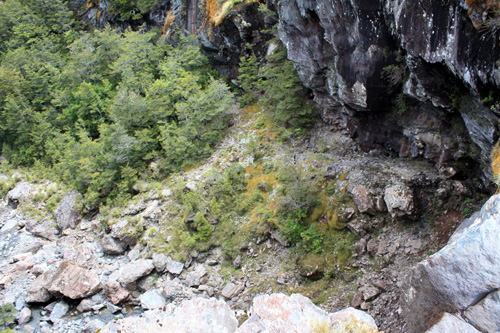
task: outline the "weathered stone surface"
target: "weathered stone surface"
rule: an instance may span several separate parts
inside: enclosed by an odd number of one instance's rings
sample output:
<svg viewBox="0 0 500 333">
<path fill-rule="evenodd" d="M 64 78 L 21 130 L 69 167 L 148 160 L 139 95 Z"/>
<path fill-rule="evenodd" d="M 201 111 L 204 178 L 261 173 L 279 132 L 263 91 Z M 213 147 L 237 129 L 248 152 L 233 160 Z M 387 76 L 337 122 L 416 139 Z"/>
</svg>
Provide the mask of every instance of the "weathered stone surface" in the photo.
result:
<svg viewBox="0 0 500 333">
<path fill-rule="evenodd" d="M 119 278 L 118 277 L 118 282 L 126 284 L 134 282 L 140 278 L 149 274 L 154 269 L 153 260 L 149 259 L 138 259 L 140 260 L 133 261 L 127 264 L 122 268 L 122 272 Z"/>
<path fill-rule="evenodd" d="M 471 333 L 481 333 L 472 326 L 462 319 L 457 317 L 454 315 L 448 313 L 444 313 L 443 317 L 440 319 L 438 323 L 433 326 L 425 333 L 441 333 L 450 332 Z"/>
<path fill-rule="evenodd" d="M 238 322 L 234 313 L 224 301 L 213 299 L 194 298 L 194 299 L 182 302 L 180 306 L 168 305 L 165 311 L 157 310 L 146 311 L 141 317 L 130 317 L 108 323 L 102 329 L 100 333 L 123 332 L 186 332 L 227 333 L 234 332 L 238 326 Z"/>
<path fill-rule="evenodd" d="M 101 320 L 97 319 L 94 319 L 87 323 L 83 329 L 83 333 L 93 333 L 98 332 L 103 328 L 104 324 Z"/>
<path fill-rule="evenodd" d="M 159 272 L 165 272 L 167 271 L 172 274 L 176 274 L 177 275 L 181 273 L 184 268 L 184 264 L 180 262 L 174 260 L 169 256 L 167 256 L 163 254 L 155 254 L 157 253 L 153 254 L 153 263 L 155 267 L 155 269 Z"/>
<path fill-rule="evenodd" d="M 21 201 L 29 196 L 32 189 L 31 185 L 28 183 L 23 181 L 18 184 L 11 190 L 7 193 L 7 197 L 9 204 L 15 208 L 16 208 L 20 201 Z"/>
<path fill-rule="evenodd" d="M 187 275 L 186 280 L 186 284 L 190 287 L 198 287 L 201 283 L 201 279 L 208 273 L 203 265 L 198 265 L 194 270 Z"/>
<path fill-rule="evenodd" d="M 173 299 L 182 293 L 183 289 L 182 285 L 179 283 L 175 281 L 165 281 L 163 288 L 163 295 L 168 299 Z"/>
<path fill-rule="evenodd" d="M 53 297 L 47 290 L 45 287 L 52 277 L 52 272 L 45 272 L 36 278 L 32 283 L 28 290 L 26 298 L 26 302 L 31 303 L 42 303 L 50 301 Z"/>
<path fill-rule="evenodd" d="M 123 287 L 116 281 L 111 281 L 107 283 L 106 284 L 104 288 L 109 301 L 116 305 L 124 302 L 128 300 L 130 297 L 128 290 Z"/>
<path fill-rule="evenodd" d="M 124 242 L 131 247 L 135 245 L 139 236 L 139 235 L 129 224 L 128 219 L 120 219 L 119 221 L 112 225 L 111 230 L 111 236 Z"/>
<path fill-rule="evenodd" d="M 121 254 L 125 252 L 127 248 L 127 245 L 123 242 L 118 239 L 114 238 L 109 235 L 105 235 L 101 241 L 101 245 L 103 253 L 112 255 L 116 255 Z"/>
<path fill-rule="evenodd" d="M 236 296 L 242 292 L 244 290 L 245 286 L 244 284 L 240 283 L 234 284 L 236 283 L 228 283 L 221 292 L 221 295 L 229 299 L 230 299 Z"/>
<path fill-rule="evenodd" d="M 19 313 L 17 319 L 19 325 L 24 325 L 28 323 L 31 319 L 32 313 L 30 309 L 26 307 L 24 307 Z"/>
<path fill-rule="evenodd" d="M 359 323 L 367 329 L 363 332 L 378 332 L 375 322 L 369 315 L 361 311 L 350 308 L 334 313 L 328 313 L 313 304 L 308 298 L 298 294 L 292 294 L 290 297 L 283 294 L 257 295 L 253 300 L 250 318 L 241 325 L 236 332 L 240 333 L 261 332 L 311 332 L 313 323 L 327 322 L 334 325 L 341 325 Z"/>
<path fill-rule="evenodd" d="M 376 210 L 375 205 L 373 200 L 368 193 L 365 187 L 360 185 L 354 185 L 350 184 L 348 187 L 348 191 L 355 203 L 360 213 L 376 214 Z"/>
<path fill-rule="evenodd" d="M 59 204 L 54 212 L 54 216 L 57 222 L 58 227 L 63 230 L 69 228 L 75 228 L 75 227 L 81 219 L 81 215 L 76 206 L 77 202 L 81 199 L 81 194 L 77 191 L 74 190 L 67 193 L 63 198 Z"/>
<path fill-rule="evenodd" d="M 165 298 L 159 294 L 156 290 L 151 290 L 146 292 L 139 297 L 140 298 L 141 306 L 142 308 L 148 310 L 162 308 L 165 306 Z"/>
<path fill-rule="evenodd" d="M 472 324 L 480 329 L 485 332 L 500 332 L 500 291 L 496 291 L 489 294 L 477 304 L 469 308 L 465 311 L 464 315 L 468 320 Z"/>
<path fill-rule="evenodd" d="M 47 220 L 39 222 L 35 220 L 30 220 L 26 222 L 26 229 L 34 235 L 53 241 L 57 240 L 58 231 L 54 223 L 54 222 Z"/>
<path fill-rule="evenodd" d="M 63 261 L 53 273 L 45 288 L 52 294 L 56 296 L 64 296 L 73 299 L 78 299 L 90 296 L 100 290 L 100 279 L 96 272 L 78 267 L 68 261 Z"/>
<path fill-rule="evenodd" d="M 19 223 L 17 219 L 10 219 L 6 221 L 0 230 L 0 232 L 7 232 L 12 231 L 18 228 L 19 227 L 18 224 Z"/>
<path fill-rule="evenodd" d="M 50 317 L 49 317 L 52 322 L 55 323 L 66 314 L 69 310 L 69 306 L 66 302 L 62 301 L 56 304 L 51 313 Z"/>
<path fill-rule="evenodd" d="M 500 195 L 495 195 L 483 206 L 480 216 L 468 227 L 463 229 L 441 250 L 416 266 L 405 279 L 402 286 L 402 307 L 409 329 L 413 331 L 422 331 L 428 328 L 424 324 L 433 322 L 429 318 L 436 318 L 442 313 L 448 311 L 464 310 L 481 300 L 484 295 L 500 288 L 500 282 L 498 278 L 500 274 L 500 252 L 497 247 L 500 242 Z"/>
<path fill-rule="evenodd" d="M 391 186 L 385 189 L 384 199 L 389 212 L 393 218 L 405 216 L 412 215 L 414 211 L 414 204 L 413 191 L 405 185 L 398 185 Z"/>
</svg>

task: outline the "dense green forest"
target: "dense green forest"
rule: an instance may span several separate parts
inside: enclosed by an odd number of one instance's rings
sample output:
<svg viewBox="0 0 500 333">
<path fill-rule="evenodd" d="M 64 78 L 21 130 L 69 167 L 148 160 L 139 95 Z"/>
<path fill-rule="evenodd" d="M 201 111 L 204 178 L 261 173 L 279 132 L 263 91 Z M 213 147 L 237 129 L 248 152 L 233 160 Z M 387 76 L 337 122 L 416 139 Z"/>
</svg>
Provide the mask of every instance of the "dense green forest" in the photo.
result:
<svg viewBox="0 0 500 333">
<path fill-rule="evenodd" d="M 0 5 L 0 140 L 3 154 L 11 164 L 29 166 L 34 170 L 63 182 L 84 194 L 84 202 L 89 209 L 103 203 L 116 204 L 130 198 L 135 183 L 149 177 L 163 178 L 208 156 L 224 134 L 230 119 L 234 93 L 210 66 L 209 60 L 202 54 L 195 38 L 179 32 L 166 43 L 158 30 L 118 31 L 108 27 L 101 31 L 82 26 L 81 22 L 76 21 L 64 1 L 20 0 L 9 0 Z M 248 91 L 239 102 L 244 105 L 258 102 L 257 95 L 264 96 L 263 102 L 270 107 L 274 119 L 285 127 L 299 129 L 309 126 L 314 119 L 312 108 L 304 104 L 298 91 L 302 89 L 294 69 L 282 48 L 269 61 L 265 69 L 259 69 L 254 55 L 242 58 L 242 86 Z M 122 6 L 123 2 L 115 1 L 117 6 Z"/>
</svg>

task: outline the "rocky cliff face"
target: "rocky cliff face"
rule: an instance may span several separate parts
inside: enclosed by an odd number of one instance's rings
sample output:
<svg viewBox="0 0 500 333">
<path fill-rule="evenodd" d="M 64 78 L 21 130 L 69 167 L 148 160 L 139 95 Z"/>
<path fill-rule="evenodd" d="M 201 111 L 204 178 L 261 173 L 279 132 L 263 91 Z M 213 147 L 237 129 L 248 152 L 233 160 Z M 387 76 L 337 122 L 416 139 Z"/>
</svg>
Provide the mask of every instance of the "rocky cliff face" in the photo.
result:
<svg viewBox="0 0 500 333">
<path fill-rule="evenodd" d="M 500 70 L 495 62 L 500 58 L 497 33 L 476 30 L 463 2 L 457 1 L 429 2 L 411 1 L 372 1 L 358 0 L 314 1 L 289 0 L 280 2 L 279 36 L 287 47 L 289 57 L 295 64 L 304 86 L 312 90 L 325 121 L 344 123 L 367 151 L 382 146 L 400 156 L 422 157 L 435 161 L 438 165 L 465 157 L 463 149 L 477 162 L 488 162 L 492 145 L 496 142 L 498 114 L 479 101 L 490 93 L 494 95 L 498 87 Z M 472 142 L 457 140 L 463 133 L 464 124 Z M 482 152 L 470 154 L 475 144 Z"/>
</svg>

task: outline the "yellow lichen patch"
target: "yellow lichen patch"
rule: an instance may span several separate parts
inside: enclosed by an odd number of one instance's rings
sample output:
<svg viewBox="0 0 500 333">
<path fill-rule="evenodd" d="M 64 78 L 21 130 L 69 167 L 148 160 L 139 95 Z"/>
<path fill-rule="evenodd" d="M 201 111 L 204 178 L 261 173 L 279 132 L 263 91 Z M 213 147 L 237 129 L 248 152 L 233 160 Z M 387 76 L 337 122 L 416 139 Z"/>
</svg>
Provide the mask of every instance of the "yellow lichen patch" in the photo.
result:
<svg viewBox="0 0 500 333">
<path fill-rule="evenodd" d="M 500 140 L 494 147 L 492 153 L 492 170 L 495 182 L 499 188 L 500 186 Z"/>
<path fill-rule="evenodd" d="M 171 30 L 170 32 L 169 29 L 172 25 L 175 19 L 176 15 L 174 15 L 172 10 L 170 10 L 167 14 L 167 16 L 166 16 L 163 28 L 163 35 L 167 40 L 170 36 L 171 34 Z"/>
<path fill-rule="evenodd" d="M 245 170 L 245 174 L 248 176 L 247 181 L 246 195 L 247 199 L 252 201 L 261 202 L 261 204 L 257 204 L 253 209 L 250 216 L 251 225 L 256 223 L 261 224 L 267 221 L 279 227 L 280 227 L 278 219 L 276 219 L 277 209 L 277 203 L 270 196 L 277 188 L 281 183 L 277 178 L 278 171 L 273 171 L 265 174 L 263 168 L 263 164 L 256 165 L 250 165 Z"/>
<path fill-rule="evenodd" d="M 205 23 L 209 22 L 211 26 L 216 26 L 220 25 L 229 14 L 232 10 L 236 10 L 246 6 L 253 3 L 258 3 L 260 0 L 230 0 L 221 2 L 217 0 L 206 0 L 206 15 L 207 19 Z"/>
</svg>

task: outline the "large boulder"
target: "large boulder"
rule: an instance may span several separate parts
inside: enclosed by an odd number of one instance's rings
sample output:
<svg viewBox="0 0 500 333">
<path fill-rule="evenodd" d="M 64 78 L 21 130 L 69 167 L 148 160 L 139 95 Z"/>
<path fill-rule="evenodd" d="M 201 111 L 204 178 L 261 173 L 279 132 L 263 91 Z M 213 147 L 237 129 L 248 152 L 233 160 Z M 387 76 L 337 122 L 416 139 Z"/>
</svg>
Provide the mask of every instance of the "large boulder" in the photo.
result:
<svg viewBox="0 0 500 333">
<path fill-rule="evenodd" d="M 289 296 L 283 294 L 257 295 L 253 300 L 250 318 L 242 324 L 236 332 L 240 333 L 263 332 L 287 332 L 308 333 L 320 327 L 328 327 L 334 329 L 343 329 L 348 326 L 355 332 L 379 332 L 375 323 L 372 317 L 362 311 L 350 308 L 334 313 L 328 313 L 315 305 L 306 297 L 299 294 L 293 294 Z"/>
<path fill-rule="evenodd" d="M 121 254 L 125 252 L 127 248 L 127 244 L 124 243 L 124 242 L 109 235 L 105 235 L 101 241 L 101 246 L 103 253 L 111 255 L 117 255 Z"/>
<path fill-rule="evenodd" d="M 23 181 L 18 184 L 11 190 L 7 193 L 7 197 L 9 205 L 10 205 L 14 208 L 17 208 L 18 204 L 23 200 L 29 197 L 30 193 L 32 189 L 31 185 L 28 183 Z"/>
<path fill-rule="evenodd" d="M 359 185 L 349 185 L 347 189 L 352 198 L 356 204 L 357 208 L 358 208 L 359 212 L 364 213 L 372 214 L 372 215 L 376 213 L 375 205 L 373 200 L 368 193 L 367 189 L 363 186 Z"/>
<path fill-rule="evenodd" d="M 426 333 L 441 333 L 450 332 L 471 333 L 479 333 L 479 331 L 469 324 L 464 320 L 458 317 L 448 313 L 444 313 L 444 314 L 437 324 L 431 327 Z"/>
<path fill-rule="evenodd" d="M 81 199 L 81 195 L 78 191 L 74 190 L 67 193 L 63 198 L 59 204 L 54 212 L 54 216 L 57 222 L 58 227 L 63 230 L 69 228 L 74 228 L 78 223 L 81 219 L 81 215 L 77 208 L 77 202 Z"/>
<path fill-rule="evenodd" d="M 121 269 L 122 271 L 120 276 L 117 281 L 124 284 L 132 283 L 140 278 L 149 274 L 154 269 L 153 260 L 149 259 L 138 259 L 140 260 L 133 261 L 127 264 Z"/>
<path fill-rule="evenodd" d="M 132 333 L 136 332 L 140 333 L 145 332 L 193 332 L 216 333 L 227 333 L 234 332 L 239 324 L 233 310 L 223 301 L 214 299 L 194 298 L 194 299 L 182 302 L 178 307 L 170 303 L 165 311 L 157 310 L 146 311 L 141 317 L 132 317 L 110 322 L 101 329 L 100 333 L 123 332 Z"/>
<path fill-rule="evenodd" d="M 385 190 L 384 197 L 385 203 L 389 212 L 393 218 L 401 217 L 405 216 L 409 216 L 413 214 L 415 206 L 414 201 L 413 192 L 410 188 L 405 185 L 398 184 L 386 188 Z"/>
<path fill-rule="evenodd" d="M 478 218 L 467 227 L 460 230 L 443 249 L 417 265 L 408 275 L 405 279 L 402 286 L 402 310 L 411 331 L 423 331 L 433 325 L 444 312 L 450 312 L 463 311 L 470 308 L 466 315 L 470 322 L 476 322 L 483 327 L 492 327 L 495 316 L 491 317 L 488 313 L 493 308 L 498 308 L 498 299 L 494 294 L 500 287 L 500 253 L 499 249 L 500 239 L 500 195 L 495 195 L 484 205 Z M 481 306 L 481 300 L 489 303 L 488 307 Z M 487 323 L 482 323 L 485 317 L 489 318 Z"/>
<path fill-rule="evenodd" d="M 98 274 L 94 271 L 81 268 L 68 261 L 63 261 L 52 274 L 48 282 L 45 286 L 48 292 L 55 296 L 64 296 L 73 299 L 78 299 L 87 297 L 93 295 L 99 291 L 101 286 Z"/>
</svg>

